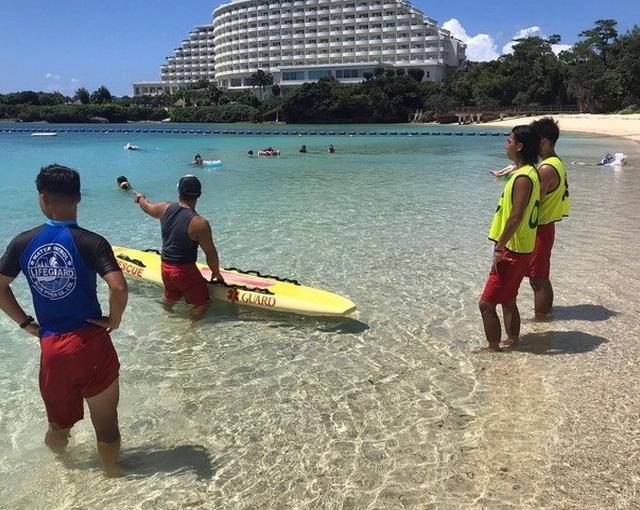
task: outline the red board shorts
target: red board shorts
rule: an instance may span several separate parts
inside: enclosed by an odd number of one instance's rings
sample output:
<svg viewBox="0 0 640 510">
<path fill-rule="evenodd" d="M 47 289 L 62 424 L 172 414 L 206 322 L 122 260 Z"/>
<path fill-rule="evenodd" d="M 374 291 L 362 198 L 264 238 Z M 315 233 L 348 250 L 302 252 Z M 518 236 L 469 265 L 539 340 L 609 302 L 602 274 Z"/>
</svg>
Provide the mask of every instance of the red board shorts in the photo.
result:
<svg viewBox="0 0 640 510">
<path fill-rule="evenodd" d="M 207 305 L 210 301 L 208 285 L 195 263 L 187 264 L 173 264 L 162 262 L 161 266 L 162 280 L 164 284 L 164 296 L 166 300 L 173 301 L 177 301 L 184 297 L 186 302 L 191 305 L 198 306 Z"/>
<path fill-rule="evenodd" d="M 41 357 L 39 381 L 41 394 L 44 401 L 49 422 L 57 425 L 62 428 L 70 428 L 77 422 L 83 419 L 83 400 L 97 395 L 104 391 L 118 378 L 120 365 L 117 354 L 107 331 L 99 327 L 88 327 L 69 332 L 47 336 L 41 339 Z"/>
<path fill-rule="evenodd" d="M 555 238 L 555 223 L 551 223 L 543 226 L 538 226 L 534 251 L 532 255 L 527 277 L 532 278 L 545 280 L 549 279 L 550 273 L 551 254 Z"/>
<path fill-rule="evenodd" d="M 508 259 L 504 259 L 497 263 L 497 273 L 490 273 L 485 288 L 481 297 L 481 301 L 499 304 L 507 304 L 515 301 L 521 283 L 528 270 L 531 258 L 531 254 L 519 254 L 507 251 L 506 252 Z"/>
</svg>

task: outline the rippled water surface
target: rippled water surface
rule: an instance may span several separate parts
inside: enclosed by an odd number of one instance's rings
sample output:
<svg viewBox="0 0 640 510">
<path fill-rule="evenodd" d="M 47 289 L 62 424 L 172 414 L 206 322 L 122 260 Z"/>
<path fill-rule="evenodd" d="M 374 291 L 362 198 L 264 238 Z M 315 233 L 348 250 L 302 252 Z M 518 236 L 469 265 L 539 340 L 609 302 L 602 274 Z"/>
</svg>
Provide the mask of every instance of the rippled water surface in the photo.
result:
<svg viewBox="0 0 640 510">
<path fill-rule="evenodd" d="M 531 290 L 522 286 L 523 334 L 537 333 L 536 348 L 549 355 L 558 349 L 567 356 L 541 356 L 527 350 L 487 361 L 471 353 L 485 342 L 476 303 L 488 272 L 490 248 L 485 235 L 502 187 L 487 172 L 505 165 L 504 137 L 214 136 L 64 133 L 47 139 L 17 133 L 0 135 L 0 169 L 4 199 L 1 206 L 0 241 L 3 248 L 14 235 L 42 221 L 33 181 L 40 167 L 54 161 L 79 169 L 84 184 L 79 223 L 106 236 L 113 244 L 144 248 L 160 246 L 159 224 L 135 208 L 130 195 L 116 190 L 115 177 L 123 174 L 152 200 L 175 199 L 177 178 L 195 171 L 205 188 L 197 210 L 211 220 L 223 264 L 283 275 L 348 296 L 359 306 L 353 317 L 341 321 L 271 314 L 217 304 L 204 322 L 192 328 L 183 309 L 170 316 L 161 309 L 161 289 L 142 284 L 130 284 L 130 303 L 121 328 L 113 336 L 122 363 L 120 419 L 128 477 L 107 482 L 98 470 L 89 420 L 76 425 L 68 455 L 60 462 L 41 444 L 46 422 L 37 382 L 39 347 L 2 314 L 0 321 L 0 508 L 337 508 L 351 509 L 557 506 L 559 499 L 541 489 L 549 472 L 548 436 L 559 437 L 563 390 L 548 381 L 584 355 L 590 360 L 611 348 L 613 341 L 637 335 L 638 245 L 640 150 L 629 142 L 585 136 L 564 136 L 558 150 L 566 160 L 599 160 L 604 151 L 627 151 L 630 162 L 622 171 L 598 167 L 570 167 L 573 216 L 559 226 L 554 268 L 559 321 L 542 327 L 531 323 Z M 187 164 L 196 152 L 225 164 L 221 169 L 195 169 Z M 249 158 L 245 153 L 270 145 L 283 151 L 279 158 Z M 17 297 L 27 309 L 32 305 L 22 276 L 13 284 Z M 529 482 L 509 479 L 525 458 Z M 122 150 L 127 141 L 141 146 L 139 153 Z M 311 152 L 303 156 L 296 151 L 304 142 Z M 402 131 L 451 129 L 398 127 Z M 326 154 L 328 143 L 336 145 L 337 154 Z"/>
</svg>

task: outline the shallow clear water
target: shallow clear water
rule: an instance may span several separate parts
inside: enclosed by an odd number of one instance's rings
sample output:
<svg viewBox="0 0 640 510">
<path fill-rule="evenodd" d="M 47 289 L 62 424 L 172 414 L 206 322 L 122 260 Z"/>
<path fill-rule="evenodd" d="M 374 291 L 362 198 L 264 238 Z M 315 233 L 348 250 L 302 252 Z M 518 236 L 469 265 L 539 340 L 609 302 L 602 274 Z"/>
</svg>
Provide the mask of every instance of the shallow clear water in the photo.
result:
<svg viewBox="0 0 640 510">
<path fill-rule="evenodd" d="M 271 314 L 216 305 L 204 322 L 192 328 L 183 309 L 171 317 L 161 310 L 161 290 L 144 284 L 130 284 L 130 303 L 121 328 L 113 336 L 122 363 L 120 416 L 128 478 L 106 482 L 98 470 L 89 420 L 77 424 L 69 454 L 62 465 L 41 444 L 46 421 L 37 386 L 39 345 L 0 315 L 0 506 L 20 508 L 186 508 L 427 508 L 428 503 L 455 507 L 475 502 L 482 489 L 458 471 L 482 455 L 492 394 L 473 351 L 485 341 L 476 303 L 488 272 L 490 248 L 485 235 L 502 188 L 486 172 L 505 165 L 504 137 L 212 136 L 64 133 L 52 139 L 0 133 L 0 171 L 4 193 L 0 226 L 0 243 L 4 247 L 14 235 L 42 221 L 33 181 L 40 167 L 55 161 L 78 169 L 83 179 L 80 225 L 103 234 L 113 244 L 144 248 L 160 246 L 159 224 L 139 211 L 127 193 L 117 191 L 114 180 L 121 174 L 152 200 L 175 199 L 177 179 L 187 173 L 197 173 L 204 185 L 198 211 L 211 220 L 222 264 L 289 277 L 348 296 L 359 306 L 354 317 L 342 321 Z M 565 160 L 597 160 L 609 150 L 628 152 L 631 162 L 622 171 L 591 167 L 570 167 L 574 215 L 559 226 L 554 275 L 559 303 L 598 302 L 605 293 L 612 309 L 633 309 L 629 297 L 612 289 L 613 281 L 637 278 L 639 259 L 623 255 L 637 249 L 638 146 L 621 140 L 565 135 L 558 149 Z M 585 280 L 608 256 L 616 260 L 615 277 Z M 225 164 L 221 169 L 193 168 L 188 163 L 196 152 Z M 249 158 L 245 153 L 271 145 L 283 151 L 279 158 Z M 377 127 L 363 129 L 443 132 L 459 128 Z M 31 307 L 23 277 L 13 285 L 21 304 Z M 530 317 L 531 294 L 523 287 L 523 318 Z M 127 141 L 142 147 L 138 153 L 122 150 Z M 304 142 L 311 152 L 303 156 L 296 151 Z M 325 153 L 328 143 L 336 145 L 336 154 Z"/>
</svg>

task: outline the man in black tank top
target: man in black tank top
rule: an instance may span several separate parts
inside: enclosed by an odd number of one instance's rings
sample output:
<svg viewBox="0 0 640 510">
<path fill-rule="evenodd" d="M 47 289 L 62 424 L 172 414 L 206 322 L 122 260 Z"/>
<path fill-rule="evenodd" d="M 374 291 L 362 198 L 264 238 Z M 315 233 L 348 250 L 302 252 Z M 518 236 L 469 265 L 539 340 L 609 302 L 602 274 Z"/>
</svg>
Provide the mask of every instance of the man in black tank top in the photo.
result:
<svg viewBox="0 0 640 510">
<path fill-rule="evenodd" d="M 210 300 L 207 282 L 196 265 L 198 245 L 204 251 L 211 274 L 211 281 L 224 282 L 219 266 L 219 257 L 213 241 L 211 228 L 209 222 L 195 211 L 196 203 L 201 194 L 201 182 L 194 176 L 188 175 L 181 178 L 178 184 L 179 203 L 166 202 L 152 203 L 143 195 L 136 191 L 134 201 L 149 215 L 160 220 L 161 224 L 163 245 L 161 254 L 165 309 L 171 310 L 174 304 L 183 297 L 188 304 L 193 305 L 191 316 L 193 321 L 201 319 L 209 306 Z"/>
</svg>

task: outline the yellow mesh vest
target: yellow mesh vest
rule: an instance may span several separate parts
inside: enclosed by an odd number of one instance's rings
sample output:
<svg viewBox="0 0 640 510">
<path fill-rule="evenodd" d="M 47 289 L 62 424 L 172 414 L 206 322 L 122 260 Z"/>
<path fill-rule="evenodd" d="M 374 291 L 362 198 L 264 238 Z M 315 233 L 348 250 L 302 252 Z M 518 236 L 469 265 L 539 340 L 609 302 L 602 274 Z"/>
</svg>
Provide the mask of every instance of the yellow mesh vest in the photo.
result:
<svg viewBox="0 0 640 510">
<path fill-rule="evenodd" d="M 562 161 L 558 157 L 554 156 L 543 160 L 539 166 L 546 165 L 552 166 L 558 173 L 560 180 L 558 187 L 552 192 L 541 198 L 541 202 L 539 216 L 539 225 L 545 225 L 562 220 L 565 217 L 569 215 L 571 202 L 569 195 L 568 177 L 566 169 Z"/>
<path fill-rule="evenodd" d="M 534 252 L 540 202 L 540 187 L 539 178 L 535 166 L 525 165 L 512 174 L 510 180 L 506 183 L 489 231 L 489 239 L 498 242 L 501 237 L 512 211 L 512 194 L 515 181 L 522 176 L 531 180 L 533 187 L 532 192 L 527 205 L 523 219 L 512 237 L 506 244 L 506 248 L 514 253 L 527 254 Z"/>
</svg>

